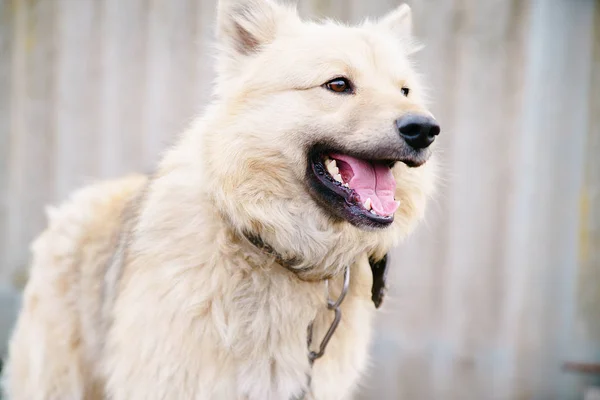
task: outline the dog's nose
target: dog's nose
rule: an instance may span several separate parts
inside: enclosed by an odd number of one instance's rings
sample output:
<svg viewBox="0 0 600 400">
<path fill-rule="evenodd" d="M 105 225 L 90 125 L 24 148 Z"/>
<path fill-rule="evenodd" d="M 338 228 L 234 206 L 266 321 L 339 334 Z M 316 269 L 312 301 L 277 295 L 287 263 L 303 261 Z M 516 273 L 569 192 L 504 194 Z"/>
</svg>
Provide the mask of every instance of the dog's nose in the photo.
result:
<svg viewBox="0 0 600 400">
<path fill-rule="evenodd" d="M 422 149 L 426 148 L 434 142 L 435 138 L 440 132 L 440 128 L 437 122 L 432 117 L 413 114 L 408 114 L 396 120 L 395 123 L 400 135 L 407 143 L 409 145 L 415 149 Z"/>
</svg>

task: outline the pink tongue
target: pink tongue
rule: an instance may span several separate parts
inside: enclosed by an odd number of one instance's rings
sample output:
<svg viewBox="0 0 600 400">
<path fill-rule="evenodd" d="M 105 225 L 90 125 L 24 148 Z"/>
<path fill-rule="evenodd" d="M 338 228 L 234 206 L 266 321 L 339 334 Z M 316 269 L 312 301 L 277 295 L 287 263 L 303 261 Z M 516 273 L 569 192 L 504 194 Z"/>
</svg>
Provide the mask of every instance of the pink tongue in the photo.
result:
<svg viewBox="0 0 600 400">
<path fill-rule="evenodd" d="M 371 200 L 371 208 L 378 214 L 384 216 L 392 216 L 398 207 L 395 201 L 394 197 L 396 186 L 395 179 L 389 167 L 380 163 L 373 163 L 342 154 L 332 154 L 331 157 L 336 160 L 343 161 L 337 165 L 344 179 L 348 184 L 360 197 L 361 203 L 364 203 L 369 197 Z M 348 165 L 351 170 L 348 170 Z"/>
</svg>

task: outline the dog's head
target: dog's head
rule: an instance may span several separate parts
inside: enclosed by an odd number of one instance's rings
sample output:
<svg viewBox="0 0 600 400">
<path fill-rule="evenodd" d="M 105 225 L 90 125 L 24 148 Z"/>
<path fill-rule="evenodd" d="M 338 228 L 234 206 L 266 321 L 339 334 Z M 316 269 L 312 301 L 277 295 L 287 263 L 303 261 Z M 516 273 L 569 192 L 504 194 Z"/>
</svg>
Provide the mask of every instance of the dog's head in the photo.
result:
<svg viewBox="0 0 600 400">
<path fill-rule="evenodd" d="M 411 11 L 405 4 L 380 20 L 351 27 L 332 22 L 316 23 L 301 21 L 293 10 L 266 0 L 220 0 L 217 33 L 219 47 L 215 104 L 208 120 L 204 144 L 209 161 L 206 165 L 216 206 L 239 229 L 258 235 L 280 254 L 304 260 L 306 264 L 323 265 L 356 256 L 357 252 L 382 253 L 422 215 L 426 198 L 432 187 L 431 146 L 439 132 L 439 127 L 425 106 L 423 90 L 410 60 L 414 45 L 411 35 Z"/>
</svg>

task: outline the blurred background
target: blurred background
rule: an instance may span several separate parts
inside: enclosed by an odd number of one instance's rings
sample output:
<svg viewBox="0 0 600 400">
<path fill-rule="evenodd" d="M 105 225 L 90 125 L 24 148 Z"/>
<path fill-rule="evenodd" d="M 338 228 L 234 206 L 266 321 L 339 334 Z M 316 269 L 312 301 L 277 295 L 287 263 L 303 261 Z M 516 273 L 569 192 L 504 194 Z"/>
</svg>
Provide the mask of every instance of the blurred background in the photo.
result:
<svg viewBox="0 0 600 400">
<path fill-rule="evenodd" d="M 383 311 L 379 313 L 371 373 L 363 380 L 361 399 L 407 400 L 600 399 L 600 360 L 600 3 L 590 0 L 412 0 L 415 32 L 426 47 L 418 54 L 418 64 L 431 88 L 433 111 L 444 129 L 440 139 L 443 183 L 423 225 L 392 255 L 391 292 Z M 215 0 L 0 0 L 0 355 L 4 353 L 26 275 L 30 240 L 45 227 L 44 205 L 60 203 L 75 188 L 100 178 L 116 177 L 132 171 L 150 171 L 161 151 L 208 102 L 213 75 L 211 51 Z M 394 0 L 299 0 L 299 10 L 303 16 L 328 16 L 351 22 L 380 15 L 401 3 Z"/>
</svg>

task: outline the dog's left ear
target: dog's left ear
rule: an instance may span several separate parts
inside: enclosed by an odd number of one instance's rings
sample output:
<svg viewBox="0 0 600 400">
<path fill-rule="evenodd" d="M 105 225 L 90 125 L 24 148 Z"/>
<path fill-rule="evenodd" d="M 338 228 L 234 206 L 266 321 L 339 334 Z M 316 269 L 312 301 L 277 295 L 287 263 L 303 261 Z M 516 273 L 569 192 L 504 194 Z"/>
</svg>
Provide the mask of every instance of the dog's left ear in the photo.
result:
<svg viewBox="0 0 600 400">
<path fill-rule="evenodd" d="M 217 20 L 217 38 L 226 51 L 232 51 L 240 56 L 250 55 L 259 51 L 262 46 L 274 40 L 280 25 L 289 19 L 289 10 L 268 0 L 219 0 Z"/>
<path fill-rule="evenodd" d="M 403 4 L 386 15 L 380 20 L 379 25 L 383 28 L 391 31 L 399 37 L 407 37 L 412 35 L 412 12 L 410 8 L 407 4 Z"/>
</svg>

